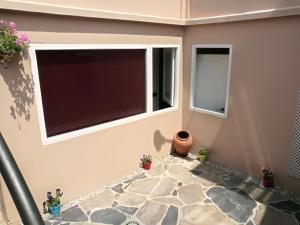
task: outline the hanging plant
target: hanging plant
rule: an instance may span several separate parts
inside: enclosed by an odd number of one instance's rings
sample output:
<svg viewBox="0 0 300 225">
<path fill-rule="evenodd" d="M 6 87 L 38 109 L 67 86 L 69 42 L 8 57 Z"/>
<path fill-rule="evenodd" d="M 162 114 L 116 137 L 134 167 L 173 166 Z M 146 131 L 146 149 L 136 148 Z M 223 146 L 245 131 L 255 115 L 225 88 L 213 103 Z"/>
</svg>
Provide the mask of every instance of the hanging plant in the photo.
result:
<svg viewBox="0 0 300 225">
<path fill-rule="evenodd" d="M 30 41 L 27 36 L 23 34 L 19 35 L 17 34 L 16 23 L 14 22 L 7 22 L 3 20 L 0 20 L 0 67 L 6 68 L 8 64 L 13 58 L 13 57 L 23 49 L 27 47 L 30 42 Z"/>
</svg>

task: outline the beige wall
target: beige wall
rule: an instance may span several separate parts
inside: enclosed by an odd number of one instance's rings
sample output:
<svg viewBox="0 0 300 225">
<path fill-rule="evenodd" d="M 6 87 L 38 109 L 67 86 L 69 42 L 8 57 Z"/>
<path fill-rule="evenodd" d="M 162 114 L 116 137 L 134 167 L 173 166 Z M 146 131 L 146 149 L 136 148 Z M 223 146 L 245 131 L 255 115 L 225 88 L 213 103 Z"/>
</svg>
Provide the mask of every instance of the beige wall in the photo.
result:
<svg viewBox="0 0 300 225">
<path fill-rule="evenodd" d="M 28 59 L 24 57 L 13 61 L 7 70 L 0 69 L 0 128 L 30 188 L 39 207 L 41 207 L 47 191 L 54 191 L 56 187 L 62 188 L 64 192 L 63 202 L 85 195 L 99 187 L 136 170 L 138 166 L 140 156 L 144 153 L 151 153 L 155 158 L 168 154 L 171 147 L 170 141 L 175 133 L 181 128 L 181 103 L 179 110 L 154 116 L 131 123 L 58 143 L 45 146 L 42 145 L 32 78 L 31 70 Z M 178 27 L 125 22 L 117 22 L 106 20 L 83 19 L 77 18 L 0 11 L 1 17 L 6 20 L 14 20 L 21 31 L 29 35 L 33 43 L 41 42 L 54 43 L 101 43 L 142 44 L 146 43 L 157 44 L 182 44 L 182 29 Z M 13 220 L 17 218 L 15 208 L 5 187 L 4 192 L 5 204 L 9 218 Z"/>
<path fill-rule="evenodd" d="M 190 18 L 196 18 L 216 16 L 231 14 L 237 13 L 241 13 L 253 11 L 273 9 L 296 6 L 300 6 L 300 0 L 253 0 L 249 1 L 245 0 L 221 0 L 223 1 L 217 0 L 190 0 Z"/>
<path fill-rule="evenodd" d="M 163 17 L 176 18 L 180 18 L 181 14 L 181 0 L 150 0 L 152 1 L 144 0 L 125 0 L 127 1 L 121 0 L 87 0 L 83 1 L 63 0 L 22 0 L 19 2 L 42 3 L 51 4 L 57 6 L 79 7 L 79 8 L 99 10 L 106 10 L 110 11 L 126 13 L 141 14 L 145 15 Z"/>
<path fill-rule="evenodd" d="M 208 146 L 210 159 L 228 167 L 259 177 L 261 167 L 264 165 L 275 169 L 275 181 L 277 185 L 296 192 L 300 191 L 300 181 L 287 176 L 287 165 L 289 155 L 296 99 L 296 92 L 300 85 L 300 67 L 299 63 L 300 51 L 300 16 L 282 18 L 251 21 L 187 27 L 184 38 L 184 59 L 183 102 L 183 128 L 191 131 L 195 141 L 193 152 L 197 153 L 199 146 L 204 145 Z M 228 117 L 227 119 L 218 118 L 214 116 L 190 111 L 188 106 L 191 68 L 191 49 L 193 44 L 233 44 L 233 49 L 231 82 Z"/>
</svg>

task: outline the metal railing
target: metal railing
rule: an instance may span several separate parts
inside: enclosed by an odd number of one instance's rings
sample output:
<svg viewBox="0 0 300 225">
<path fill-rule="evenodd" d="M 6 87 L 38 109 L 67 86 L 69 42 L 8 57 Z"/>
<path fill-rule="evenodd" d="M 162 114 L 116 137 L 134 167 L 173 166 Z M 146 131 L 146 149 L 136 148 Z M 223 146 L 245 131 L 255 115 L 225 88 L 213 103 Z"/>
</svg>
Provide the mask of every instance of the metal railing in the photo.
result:
<svg viewBox="0 0 300 225">
<path fill-rule="evenodd" d="M 35 202 L 29 189 L 17 165 L 15 160 L 12 155 L 1 133 L 0 134 L 0 171 L 8 189 L 10 193 L 24 225 L 45 225 L 45 224 Z"/>
</svg>

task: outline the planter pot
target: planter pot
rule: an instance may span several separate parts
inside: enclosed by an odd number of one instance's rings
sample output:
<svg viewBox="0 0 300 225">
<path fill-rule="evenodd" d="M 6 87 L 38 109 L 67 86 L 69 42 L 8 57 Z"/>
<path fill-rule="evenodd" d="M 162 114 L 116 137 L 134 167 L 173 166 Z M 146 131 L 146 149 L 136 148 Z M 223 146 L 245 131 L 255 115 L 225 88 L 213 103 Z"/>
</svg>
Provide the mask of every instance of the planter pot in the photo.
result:
<svg viewBox="0 0 300 225">
<path fill-rule="evenodd" d="M 49 207 L 51 206 L 48 207 L 50 211 L 50 213 L 54 216 L 59 216 L 60 215 L 61 205 L 56 205 L 58 206 Z"/>
<path fill-rule="evenodd" d="M 262 182 L 263 187 L 268 188 L 272 188 L 273 186 L 273 181 L 267 180 L 268 179 L 263 179 Z"/>
<path fill-rule="evenodd" d="M 199 155 L 199 160 L 202 162 L 206 161 L 207 157 L 207 155 Z"/>
<path fill-rule="evenodd" d="M 188 153 L 192 145 L 192 138 L 191 134 L 187 131 L 179 131 L 175 136 L 173 140 L 174 147 L 176 151 L 179 155 L 186 156 Z"/>
<path fill-rule="evenodd" d="M 153 162 L 148 163 L 144 162 L 142 163 L 143 169 L 148 170 L 150 170 L 151 166 L 151 163 Z"/>
</svg>

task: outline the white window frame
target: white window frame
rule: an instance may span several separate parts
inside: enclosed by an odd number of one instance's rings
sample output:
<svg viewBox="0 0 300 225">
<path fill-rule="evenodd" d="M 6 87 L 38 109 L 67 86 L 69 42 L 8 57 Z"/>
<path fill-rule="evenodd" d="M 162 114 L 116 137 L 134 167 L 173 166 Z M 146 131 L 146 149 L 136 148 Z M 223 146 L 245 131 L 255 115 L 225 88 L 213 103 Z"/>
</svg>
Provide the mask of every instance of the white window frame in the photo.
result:
<svg viewBox="0 0 300 225">
<path fill-rule="evenodd" d="M 191 69 L 191 73 L 190 94 L 190 110 L 202 113 L 213 115 L 222 118 L 227 118 L 228 114 L 228 107 L 230 88 L 231 72 L 232 56 L 233 48 L 232 44 L 195 44 L 197 45 L 192 45 L 192 52 Z M 222 113 L 210 110 L 197 107 L 194 106 L 194 97 L 195 85 L 196 75 L 197 77 L 196 71 L 197 61 L 196 63 L 197 51 L 198 48 L 228 48 L 229 50 L 228 72 L 226 88 L 226 97 L 224 113 Z"/>
<path fill-rule="evenodd" d="M 92 133 L 118 126 L 164 113 L 172 112 L 178 110 L 179 74 L 180 45 L 172 44 L 161 45 L 141 44 L 53 44 L 45 43 L 41 44 L 31 43 L 29 49 L 29 54 L 31 61 L 32 74 L 35 85 L 34 89 L 37 105 L 37 109 L 40 129 L 42 144 L 45 145 L 51 144 L 67 140 L 73 138 Z M 146 60 L 145 73 L 146 77 L 145 81 L 146 97 L 146 112 L 140 114 L 127 117 L 96 125 L 80 129 L 49 137 L 47 137 L 43 106 L 40 83 L 36 55 L 36 50 L 78 50 L 80 49 L 145 49 L 146 53 Z M 153 93 L 152 82 L 153 78 L 152 71 L 152 48 L 176 48 L 176 62 L 175 81 L 174 102 L 174 106 L 161 110 L 153 111 L 153 101 L 152 97 Z"/>
<path fill-rule="evenodd" d="M 176 58 L 175 60 L 176 50 L 177 49 L 173 50 L 172 48 L 171 53 L 172 62 L 171 66 L 172 68 L 171 73 L 171 85 L 170 87 L 171 91 L 171 95 L 169 99 L 165 94 L 166 92 L 166 81 L 165 66 L 163 69 L 163 81 L 162 94 L 163 100 L 167 102 L 170 106 L 173 106 L 174 102 L 174 90 L 175 76 L 176 70 L 175 65 Z M 164 50 L 163 55 L 163 59 L 165 60 L 166 55 Z"/>
</svg>

